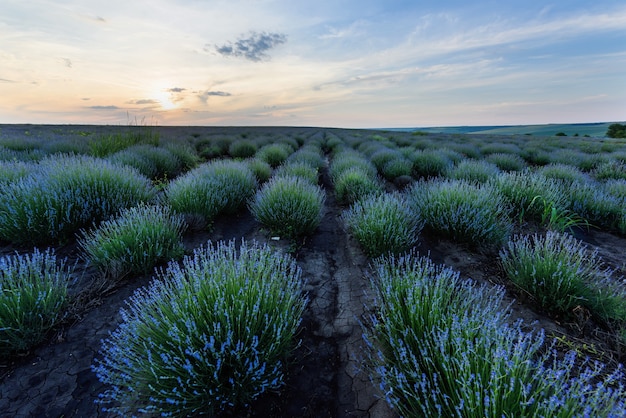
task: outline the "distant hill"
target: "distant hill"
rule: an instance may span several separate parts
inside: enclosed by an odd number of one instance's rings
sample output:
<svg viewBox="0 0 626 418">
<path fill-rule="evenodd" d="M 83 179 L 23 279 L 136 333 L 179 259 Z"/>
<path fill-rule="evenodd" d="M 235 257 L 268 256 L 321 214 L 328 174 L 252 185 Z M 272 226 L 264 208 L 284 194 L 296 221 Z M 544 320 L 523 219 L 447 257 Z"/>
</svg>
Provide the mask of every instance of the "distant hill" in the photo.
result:
<svg viewBox="0 0 626 418">
<path fill-rule="evenodd" d="M 405 131 L 420 131 L 430 133 L 450 133 L 473 134 L 519 135 L 552 136 L 561 132 L 569 136 L 573 136 L 577 134 L 581 136 L 587 135 L 593 137 L 605 137 L 608 128 L 613 122 L 605 122 L 601 123 L 558 124 L 532 125 L 498 126 L 467 126 L 445 127 L 434 127 L 407 129 L 401 129 Z"/>
</svg>

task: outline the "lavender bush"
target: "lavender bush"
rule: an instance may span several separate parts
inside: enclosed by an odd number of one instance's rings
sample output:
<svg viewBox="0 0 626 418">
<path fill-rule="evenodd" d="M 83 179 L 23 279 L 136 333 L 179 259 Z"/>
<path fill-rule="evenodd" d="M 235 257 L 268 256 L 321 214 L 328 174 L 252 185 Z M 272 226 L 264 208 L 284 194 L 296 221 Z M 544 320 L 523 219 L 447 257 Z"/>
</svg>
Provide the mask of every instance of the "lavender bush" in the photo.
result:
<svg viewBox="0 0 626 418">
<path fill-rule="evenodd" d="M 239 248 L 232 242 L 221 242 L 196 249 L 191 257 L 186 257 L 181 265 L 173 263 L 147 288 L 138 290 L 131 298 L 127 307 L 121 311 L 123 322 L 102 345 L 101 356 L 93 367 L 99 379 L 109 387 L 99 398 L 107 411 L 124 416 L 139 413 L 166 416 L 218 416 L 234 408 L 247 405 L 263 393 L 279 389 L 284 383 L 284 362 L 296 343 L 295 336 L 306 301 L 301 292 L 301 271 L 291 257 L 273 252 L 268 246 L 243 242 Z"/>
</svg>

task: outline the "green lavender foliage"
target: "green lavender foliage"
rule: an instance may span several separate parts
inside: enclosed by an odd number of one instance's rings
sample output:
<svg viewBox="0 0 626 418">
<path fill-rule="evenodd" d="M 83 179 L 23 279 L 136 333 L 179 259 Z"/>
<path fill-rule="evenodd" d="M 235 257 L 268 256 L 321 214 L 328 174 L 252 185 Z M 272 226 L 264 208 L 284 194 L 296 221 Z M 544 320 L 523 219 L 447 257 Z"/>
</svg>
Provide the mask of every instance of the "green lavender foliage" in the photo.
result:
<svg viewBox="0 0 626 418">
<path fill-rule="evenodd" d="M 254 217 L 274 235 L 290 239 L 295 239 L 312 233 L 318 226 L 321 220 L 325 199 L 325 192 L 319 186 L 312 184 L 308 181 L 298 177 L 287 176 L 285 177 L 274 177 L 267 182 L 262 187 L 250 201 L 249 208 Z"/>
<path fill-rule="evenodd" d="M 510 209 L 504 197 L 493 187 L 488 184 L 476 184 L 460 180 L 434 179 L 430 181 L 418 183 L 409 190 L 408 195 L 412 209 L 424 219 L 427 228 L 441 235 L 477 248 L 486 249 L 498 247 L 507 241 L 512 229 L 512 222 L 509 215 Z"/>
<path fill-rule="evenodd" d="M 139 413 L 167 416 L 221 416 L 235 408 L 247 405 L 263 393 L 280 389 L 284 384 L 285 361 L 296 345 L 295 337 L 306 302 L 302 292 L 301 271 L 292 257 L 273 252 L 267 245 L 242 242 L 239 247 L 232 241 L 227 243 L 221 242 L 198 248 L 180 264 L 171 263 L 150 286 L 136 292 L 122 311 L 122 323 L 103 343 L 100 355 L 93 367 L 99 379 L 108 387 L 99 400 L 107 411 L 124 416 Z"/>
<path fill-rule="evenodd" d="M 156 196 L 156 191 L 149 180 L 131 168 L 114 165 L 104 160 L 85 156 L 57 156 L 41 161 L 33 172 L 8 184 L 0 190 L 0 239 L 16 243 L 27 243 L 42 244 L 69 240 L 79 230 L 116 214 L 122 209 L 133 206 L 140 202 L 149 202 Z"/>
<path fill-rule="evenodd" d="M 550 205 L 558 210 L 563 210 L 569 208 L 570 203 L 567 194 L 563 185 L 559 180 L 548 178 L 537 172 L 527 170 L 520 172 L 503 173 L 494 178 L 490 183 L 504 196 L 511 206 L 513 216 L 521 220 L 530 220 L 541 221 L 544 215 L 545 206 L 543 202 L 548 202 Z M 579 211 L 575 212 L 583 216 Z"/>
<path fill-rule="evenodd" d="M 205 222 L 210 225 L 218 214 L 237 212 L 254 193 L 258 186 L 256 178 L 246 162 L 229 160 L 219 160 L 203 164 L 170 182 L 165 191 L 165 199 L 175 212 L 187 215 L 198 215 L 204 218 Z"/>
<path fill-rule="evenodd" d="M 369 173 L 358 166 L 341 171 L 333 181 L 337 200 L 341 203 L 347 204 L 351 204 L 363 198 L 373 195 L 382 194 L 384 191 L 383 185 L 377 176 L 371 176 Z"/>
<path fill-rule="evenodd" d="M 83 231 L 83 236 L 79 242 L 83 255 L 90 263 L 106 273 L 114 277 L 119 277 L 132 273 L 149 273 L 157 264 L 182 257 L 184 253 L 182 237 L 185 227 L 183 218 L 179 215 L 172 214 L 168 207 L 149 205 L 142 204 L 124 211 L 117 217 L 103 222 L 96 228 L 89 231 Z"/>
<path fill-rule="evenodd" d="M 242 139 L 232 142 L 229 146 L 228 152 L 232 158 L 236 158 L 243 159 L 253 157 L 257 151 L 258 147 L 256 143 L 251 140 Z"/>
<path fill-rule="evenodd" d="M 419 234 L 423 226 L 423 222 L 410 208 L 407 202 L 402 195 L 392 194 L 380 194 L 362 198 L 354 203 L 350 208 L 343 212 L 342 219 L 348 230 L 360 244 L 366 254 L 371 258 L 390 253 L 400 253 L 408 250 L 417 242 Z"/>
<path fill-rule="evenodd" d="M 563 357 L 550 350 L 542 332 L 535 334 L 524 331 L 521 321 L 511 324 L 503 305 L 504 289 L 476 285 L 473 281 L 460 279 L 458 273 L 411 252 L 403 256 L 382 258 L 375 261 L 376 276 L 372 278 L 378 311 L 372 316 L 364 336 L 369 348 L 370 363 L 383 395 L 400 416 L 500 418 L 504 416 L 519 417 L 560 417 L 585 416 L 620 417 L 626 414 L 624 402 L 625 391 L 620 382 L 623 377 L 621 366 L 611 373 L 600 364 L 577 358 L 573 351 Z"/>
<path fill-rule="evenodd" d="M 318 168 L 304 161 L 287 161 L 277 168 L 274 173 L 274 177 L 298 177 L 314 185 L 317 185 L 319 181 L 319 175 Z"/>
<path fill-rule="evenodd" d="M 585 307 L 597 318 L 605 322 L 626 322 L 626 289 L 616 284 L 609 271 L 602 267 L 602 262 L 595 251 L 589 250 L 581 241 L 566 233 L 548 231 L 545 235 L 517 236 L 501 251 L 500 256 L 502 265 L 509 279 L 517 286 L 532 296 L 542 308 L 552 315 L 562 318 L 570 319 L 574 317 L 574 310 L 579 307 Z"/>
<path fill-rule="evenodd" d="M 276 168 L 286 160 L 293 152 L 293 148 L 288 145 L 281 143 L 277 143 L 273 144 L 269 144 L 262 147 L 258 150 L 255 156 L 259 159 L 268 163 L 272 168 Z"/>
<path fill-rule="evenodd" d="M 5 356 L 23 352 L 44 340 L 47 332 L 59 322 L 63 315 L 63 311 L 68 302 L 67 287 L 73 273 L 73 268 L 66 266 L 64 261 L 58 262 L 54 250 L 50 249 L 42 252 L 36 249 L 31 254 L 16 254 L 0 258 L 0 355 Z"/>
<path fill-rule="evenodd" d="M 483 160 L 475 160 L 465 159 L 460 162 L 448 172 L 448 177 L 452 179 L 465 180 L 470 182 L 485 183 L 494 178 L 502 171 L 494 164 Z"/>
</svg>

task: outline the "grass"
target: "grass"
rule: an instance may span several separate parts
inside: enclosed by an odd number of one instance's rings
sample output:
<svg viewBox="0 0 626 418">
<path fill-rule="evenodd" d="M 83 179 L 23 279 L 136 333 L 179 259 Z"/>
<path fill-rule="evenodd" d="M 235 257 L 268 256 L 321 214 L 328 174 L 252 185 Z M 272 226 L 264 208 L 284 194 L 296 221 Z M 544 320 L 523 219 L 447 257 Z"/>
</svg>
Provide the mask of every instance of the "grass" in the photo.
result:
<svg viewBox="0 0 626 418">
<path fill-rule="evenodd" d="M 273 252 L 268 246 L 243 242 L 239 247 L 233 242 L 221 242 L 198 248 L 180 264 L 173 263 L 147 288 L 138 290 L 131 298 L 127 307 L 122 310 L 122 323 L 103 343 L 100 355 L 93 368 L 101 382 L 107 385 L 107 390 L 101 394 L 99 402 L 110 412 L 125 416 L 138 413 L 167 416 L 221 416 L 239 407 L 245 406 L 264 393 L 278 390 L 285 384 L 284 364 L 296 343 L 295 337 L 306 301 L 302 293 L 301 271 L 291 257 Z"/>
<path fill-rule="evenodd" d="M 298 177 L 289 176 L 287 177 L 275 177 L 263 185 L 250 202 L 249 207 L 254 217 L 274 235 L 282 238 L 295 239 L 312 233 L 319 225 L 325 200 L 325 193 L 320 187 Z"/>
<path fill-rule="evenodd" d="M 368 256 L 373 258 L 389 253 L 399 253 L 408 250 L 417 242 L 419 233 L 423 226 L 423 221 L 411 211 L 406 201 L 401 195 L 379 194 L 362 198 L 356 202 L 347 210 L 343 212 L 342 219 L 348 230 L 355 238 Z"/>
<path fill-rule="evenodd" d="M 491 417 L 515 416 L 558 417 L 585 416 L 619 417 L 626 414 L 623 386 L 616 384 L 623 376 L 620 367 L 612 372 L 605 370 L 603 365 L 579 359 L 573 351 L 562 357 L 551 350 L 542 333 L 534 334 L 524 331 L 521 321 L 510 325 L 508 315 L 503 307 L 504 290 L 499 288 L 491 289 L 460 278 L 458 273 L 444 267 L 434 265 L 429 259 L 410 253 L 400 257 L 389 257 L 376 260 L 376 276 L 371 279 L 379 308 L 364 331 L 374 378 L 379 381 L 382 394 L 400 416 Z"/>
<path fill-rule="evenodd" d="M 612 231 L 619 230 L 619 223 L 625 212 L 624 199 L 607 192 L 604 186 L 598 182 L 589 181 L 569 188 L 567 194 L 571 210 L 588 221 L 592 225 Z"/>
<path fill-rule="evenodd" d="M 97 137 L 89 139 L 89 154 L 95 157 L 105 157 L 134 145 L 145 144 L 156 146 L 159 144 L 160 136 L 159 131 L 150 126 L 143 123 L 135 124 L 117 132 L 101 135 Z"/>
<path fill-rule="evenodd" d="M 47 332 L 57 324 L 62 317 L 68 299 L 67 292 L 67 287 L 73 273 L 73 268 L 66 266 L 64 262 L 58 262 L 54 250 L 50 249 L 42 252 L 36 249 L 31 254 L 17 254 L 0 258 L 0 355 L 9 356 L 25 352 L 45 339 Z"/>
<path fill-rule="evenodd" d="M 169 208 L 161 206 L 140 205 L 123 211 L 118 217 L 103 222 L 97 228 L 84 232 L 79 244 L 86 259 L 92 264 L 108 275 L 118 279 L 127 274 L 144 274 L 150 272 L 157 264 L 180 258 L 184 253 L 184 247 L 182 241 L 182 234 L 185 228 L 184 220 L 181 216 L 172 214 Z"/>
</svg>

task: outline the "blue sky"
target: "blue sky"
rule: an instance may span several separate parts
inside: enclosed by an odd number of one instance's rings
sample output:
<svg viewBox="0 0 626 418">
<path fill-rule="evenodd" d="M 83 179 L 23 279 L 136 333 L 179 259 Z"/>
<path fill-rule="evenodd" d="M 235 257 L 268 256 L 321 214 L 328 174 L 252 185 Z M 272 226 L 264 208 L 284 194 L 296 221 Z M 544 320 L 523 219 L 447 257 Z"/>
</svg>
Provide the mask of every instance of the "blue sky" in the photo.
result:
<svg viewBox="0 0 626 418">
<path fill-rule="evenodd" d="M 626 120 L 626 4 L 622 1 L 468 1 L 298 0 L 3 0 L 0 6 L 0 123 L 124 124 L 131 120 L 145 120 L 158 125 L 284 125 L 350 127 L 394 127 L 562 123 L 618 121 Z"/>
</svg>

